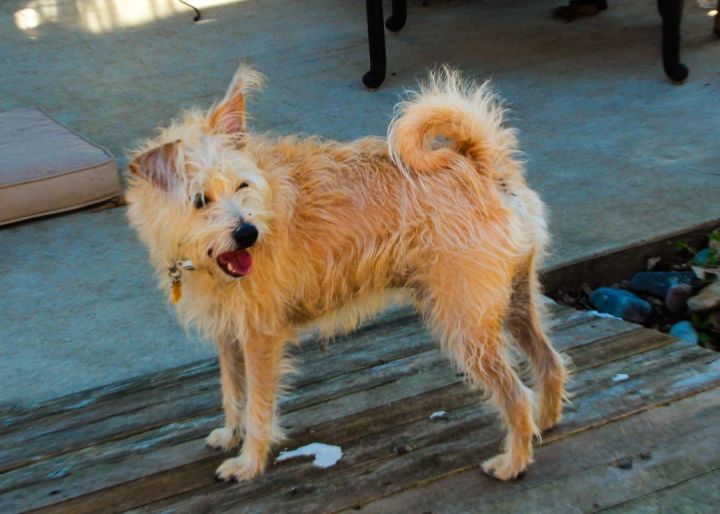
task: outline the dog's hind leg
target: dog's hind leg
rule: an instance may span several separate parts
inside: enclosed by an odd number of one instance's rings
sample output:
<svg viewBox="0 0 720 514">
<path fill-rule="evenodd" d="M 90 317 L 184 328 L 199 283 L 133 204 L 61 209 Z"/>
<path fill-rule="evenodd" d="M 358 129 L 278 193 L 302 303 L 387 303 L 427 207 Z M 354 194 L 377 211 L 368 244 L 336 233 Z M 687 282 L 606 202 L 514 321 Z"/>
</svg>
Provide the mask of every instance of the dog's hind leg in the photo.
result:
<svg viewBox="0 0 720 514">
<path fill-rule="evenodd" d="M 496 478 L 506 480 L 517 478 L 532 461 L 532 439 L 537 432 L 532 413 L 532 393 L 521 381 L 505 356 L 505 341 L 503 323 L 511 291 L 511 274 L 506 268 L 505 263 L 489 255 L 473 256 L 454 256 L 437 259 L 417 291 L 417 304 L 428 324 L 429 328 L 440 335 L 445 349 L 449 351 L 454 360 L 466 373 L 470 384 L 483 387 L 502 414 L 508 430 L 505 445 L 505 452 L 483 463 L 483 471 Z"/>
<path fill-rule="evenodd" d="M 562 402 L 565 396 L 565 384 L 567 373 L 561 355 L 556 352 L 541 325 L 541 306 L 540 289 L 536 272 L 534 256 L 531 256 L 519 269 L 513 280 L 513 291 L 510 304 L 509 314 L 506 320 L 506 326 L 513 336 L 518 346 L 527 356 L 534 373 L 539 395 L 536 421 L 540 430 L 547 430 L 553 427 L 560 421 L 562 412 Z"/>
<path fill-rule="evenodd" d="M 236 339 L 231 339 L 224 341 L 219 341 L 218 345 L 221 377 L 221 382 L 225 420 L 225 426 L 213 430 L 206 439 L 206 444 L 210 447 L 226 450 L 230 450 L 238 445 L 242 437 L 242 421 L 245 404 L 245 365 L 243 351 Z"/>
<path fill-rule="evenodd" d="M 276 409 L 281 375 L 284 370 L 284 345 L 286 338 L 262 338 L 250 337 L 244 348 L 247 390 L 247 396 L 244 415 L 245 437 L 239 457 L 226 460 L 216 471 L 216 477 L 223 480 L 247 480 L 259 474 L 264 470 L 271 445 L 282 438 L 282 432 L 277 423 Z"/>
</svg>

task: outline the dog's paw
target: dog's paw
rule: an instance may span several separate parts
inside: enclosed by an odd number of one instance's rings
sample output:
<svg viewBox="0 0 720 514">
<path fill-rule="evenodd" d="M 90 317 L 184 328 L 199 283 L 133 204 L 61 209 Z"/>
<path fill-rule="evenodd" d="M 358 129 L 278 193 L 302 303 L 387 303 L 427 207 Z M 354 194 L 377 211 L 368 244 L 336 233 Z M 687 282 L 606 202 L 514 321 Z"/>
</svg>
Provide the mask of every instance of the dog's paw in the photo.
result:
<svg viewBox="0 0 720 514">
<path fill-rule="evenodd" d="M 231 450 L 239 445 L 241 439 L 240 434 L 240 430 L 236 428 L 223 427 L 215 429 L 209 434 L 205 440 L 207 446 L 214 449 Z"/>
<path fill-rule="evenodd" d="M 264 463 L 249 459 L 242 456 L 225 460 L 217 469 L 215 473 L 215 479 L 221 481 L 233 481 L 237 482 L 241 481 L 248 480 L 262 473 L 264 467 Z"/>
<path fill-rule="evenodd" d="M 511 461 L 508 453 L 503 453 L 489 459 L 482 463 L 482 469 L 484 473 L 491 477 L 502 481 L 506 481 L 521 478 L 525 475 L 526 465 L 519 465 Z"/>
</svg>

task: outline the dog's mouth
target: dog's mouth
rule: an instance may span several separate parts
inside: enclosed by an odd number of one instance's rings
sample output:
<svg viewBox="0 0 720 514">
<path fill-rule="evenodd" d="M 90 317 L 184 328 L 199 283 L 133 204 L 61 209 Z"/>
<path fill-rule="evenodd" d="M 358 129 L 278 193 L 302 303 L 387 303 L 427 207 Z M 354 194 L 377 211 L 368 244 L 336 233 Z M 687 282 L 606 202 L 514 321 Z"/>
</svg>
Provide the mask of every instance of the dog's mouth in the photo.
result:
<svg viewBox="0 0 720 514">
<path fill-rule="evenodd" d="M 224 252 L 217 256 L 216 261 L 219 267 L 228 275 L 235 278 L 242 277 L 249 274 L 252 268 L 252 256 L 246 249 Z"/>
</svg>

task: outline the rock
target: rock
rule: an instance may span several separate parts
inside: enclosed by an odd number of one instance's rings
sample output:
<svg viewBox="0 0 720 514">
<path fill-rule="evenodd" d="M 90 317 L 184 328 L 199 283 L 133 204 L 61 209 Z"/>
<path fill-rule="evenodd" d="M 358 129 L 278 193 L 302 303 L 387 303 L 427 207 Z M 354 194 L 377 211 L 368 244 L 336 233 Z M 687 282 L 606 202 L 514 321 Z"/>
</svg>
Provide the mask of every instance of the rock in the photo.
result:
<svg viewBox="0 0 720 514">
<path fill-rule="evenodd" d="M 720 280 L 717 280 L 704 288 L 696 295 L 688 299 L 687 303 L 690 310 L 694 312 L 710 311 L 711 310 L 720 309 Z"/>
<path fill-rule="evenodd" d="M 695 329 L 691 322 L 687 321 L 680 321 L 672 326 L 668 334 L 679 339 L 687 341 L 694 344 L 698 344 L 698 334 Z"/>
<path fill-rule="evenodd" d="M 693 259 L 693 264 L 699 266 L 705 267 L 711 265 L 711 259 L 714 255 L 710 248 L 705 248 L 696 253 Z"/>
<path fill-rule="evenodd" d="M 590 301 L 595 308 L 600 312 L 610 314 L 628 321 L 639 323 L 643 323 L 649 315 L 652 309 L 650 304 L 629 291 L 615 288 L 602 287 L 595 290 L 590 296 Z"/>
<path fill-rule="evenodd" d="M 692 286 L 682 283 L 678 283 L 670 287 L 667 292 L 665 299 L 665 305 L 671 313 L 676 314 L 684 310 L 687 304 L 687 300 L 692 296 L 693 292 Z"/>
<path fill-rule="evenodd" d="M 698 283 L 698 279 L 693 272 L 660 271 L 662 272 L 645 271 L 637 273 L 632 277 L 630 284 L 631 289 L 653 295 L 661 299 L 665 299 L 668 291 L 673 285 L 681 283 L 685 284 L 694 285 Z"/>
</svg>

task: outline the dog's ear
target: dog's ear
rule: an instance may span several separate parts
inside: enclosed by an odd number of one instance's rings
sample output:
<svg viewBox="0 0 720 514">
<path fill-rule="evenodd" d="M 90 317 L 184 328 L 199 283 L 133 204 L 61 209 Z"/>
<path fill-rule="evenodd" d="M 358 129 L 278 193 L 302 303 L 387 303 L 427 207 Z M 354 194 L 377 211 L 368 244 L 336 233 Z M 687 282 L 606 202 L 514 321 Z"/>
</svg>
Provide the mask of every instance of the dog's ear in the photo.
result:
<svg viewBox="0 0 720 514">
<path fill-rule="evenodd" d="M 180 140 L 163 144 L 163 145 L 145 152 L 136 157 L 129 165 L 130 172 L 147 180 L 154 186 L 165 191 L 169 191 L 179 180 L 180 176 L 180 169 L 183 165 L 182 153 L 181 148 L 182 144 Z"/>
<path fill-rule="evenodd" d="M 221 102 L 211 108 L 208 118 L 210 129 L 214 132 L 234 136 L 237 140 L 239 145 L 242 145 L 246 131 L 246 96 L 252 90 L 258 90 L 262 88 L 264 77 L 258 72 L 243 63 L 236 72 L 225 96 Z"/>
</svg>

